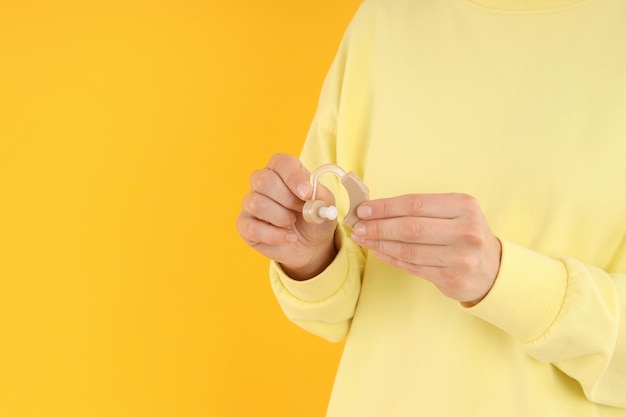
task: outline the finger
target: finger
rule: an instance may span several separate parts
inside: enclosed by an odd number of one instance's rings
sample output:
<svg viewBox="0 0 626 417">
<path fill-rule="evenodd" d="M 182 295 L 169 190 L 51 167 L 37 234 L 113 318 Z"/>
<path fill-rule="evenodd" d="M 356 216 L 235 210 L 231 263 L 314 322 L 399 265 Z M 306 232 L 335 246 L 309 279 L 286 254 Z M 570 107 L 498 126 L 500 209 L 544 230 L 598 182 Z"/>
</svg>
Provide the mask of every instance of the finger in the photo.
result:
<svg viewBox="0 0 626 417">
<path fill-rule="evenodd" d="M 256 193 L 264 195 L 270 199 L 275 201 L 282 206 L 290 210 L 301 211 L 304 204 L 304 201 L 293 193 L 276 172 L 268 168 L 254 171 L 250 177 L 250 182 L 252 190 L 251 194 Z M 316 199 L 324 201 L 328 204 L 334 204 L 334 196 L 327 188 L 320 184 L 317 190 Z M 307 191 L 309 198 L 312 194 Z"/>
<path fill-rule="evenodd" d="M 383 253 L 375 253 L 376 256 L 383 261 L 408 273 L 429 281 L 433 284 L 445 295 L 461 302 L 472 302 L 485 296 L 485 290 L 476 286 L 474 281 L 469 280 L 459 279 L 459 274 L 450 269 L 452 268 L 435 266 L 414 264 L 388 255 Z"/>
<path fill-rule="evenodd" d="M 254 171 L 250 177 L 250 182 L 252 190 L 251 194 L 255 193 L 263 195 L 279 204 L 287 209 L 299 211 L 302 209 L 303 201 L 291 191 L 280 177 L 278 173 L 268 168 Z"/>
<path fill-rule="evenodd" d="M 365 240 L 355 237 L 354 241 L 365 248 L 369 249 L 375 253 L 388 256 L 398 260 L 416 265 L 438 267 L 448 266 L 450 250 L 449 246 L 429 245 L 417 244 L 393 241 Z"/>
<path fill-rule="evenodd" d="M 353 234 L 361 239 L 394 241 L 425 244 L 436 245 L 450 245 L 457 241 L 459 232 L 458 221 L 448 219 L 419 217 L 396 217 L 394 218 L 387 218 L 358 222 L 353 229 Z"/>
<path fill-rule="evenodd" d="M 476 200 L 471 196 L 464 194 L 451 193 L 449 194 L 410 194 L 394 197 L 375 200 L 371 200 L 360 205 L 356 213 L 363 219 L 388 218 L 406 216 L 439 218 L 450 219 L 458 217 L 468 212 L 473 212 L 480 209 Z"/>
<path fill-rule="evenodd" d="M 271 158 L 268 164 L 269 169 L 277 173 L 288 189 L 302 200 L 308 199 L 312 192 L 312 186 L 310 183 L 310 172 L 302 165 L 301 161 L 292 155 L 282 154 L 274 154 Z"/>
<path fill-rule="evenodd" d="M 247 244 L 251 246 L 264 245 L 278 245 L 286 243 L 291 243 L 297 241 L 297 235 L 290 229 L 277 227 L 260 220 L 243 211 L 237 219 L 237 226 L 238 232 Z"/>
<path fill-rule="evenodd" d="M 407 272 L 411 274 L 422 278 L 432 282 L 437 282 L 441 280 L 442 273 L 445 269 L 445 267 L 439 266 L 415 264 L 389 255 L 381 252 L 375 252 L 375 254 L 378 258 L 391 265 Z"/>
<path fill-rule="evenodd" d="M 242 208 L 245 212 L 258 219 L 266 222 L 278 227 L 287 227 L 291 225 L 295 222 L 295 215 L 293 211 L 286 208 L 271 198 L 263 194 L 256 192 L 251 192 L 243 198 Z"/>
</svg>

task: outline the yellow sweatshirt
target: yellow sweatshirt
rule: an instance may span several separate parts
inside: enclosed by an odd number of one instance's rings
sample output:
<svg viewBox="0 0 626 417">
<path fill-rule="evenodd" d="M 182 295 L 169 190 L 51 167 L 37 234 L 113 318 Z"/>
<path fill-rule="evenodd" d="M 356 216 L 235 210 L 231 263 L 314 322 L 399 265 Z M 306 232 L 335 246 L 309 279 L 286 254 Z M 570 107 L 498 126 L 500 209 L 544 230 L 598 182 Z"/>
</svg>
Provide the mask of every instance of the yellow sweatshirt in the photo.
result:
<svg viewBox="0 0 626 417">
<path fill-rule="evenodd" d="M 626 416 L 626 0 L 366 0 L 351 23 L 322 90 L 319 107 L 301 156 L 309 170 L 329 161 L 359 174 L 369 187 L 372 199 L 411 193 L 460 192 L 477 197 L 491 227 L 503 244 L 501 267 L 494 286 L 481 303 L 469 309 L 442 295 L 432 284 L 386 264 L 357 246 L 342 227 L 337 236 L 339 252 L 333 263 L 317 277 L 303 282 L 292 281 L 273 263 L 270 272 L 273 290 L 286 315 L 301 327 L 332 341 L 347 339 L 329 405 L 328 416 L 512 417 L 517 416 Z M 345 194 L 333 176 L 323 176 L 344 211 L 348 207 Z"/>
</svg>

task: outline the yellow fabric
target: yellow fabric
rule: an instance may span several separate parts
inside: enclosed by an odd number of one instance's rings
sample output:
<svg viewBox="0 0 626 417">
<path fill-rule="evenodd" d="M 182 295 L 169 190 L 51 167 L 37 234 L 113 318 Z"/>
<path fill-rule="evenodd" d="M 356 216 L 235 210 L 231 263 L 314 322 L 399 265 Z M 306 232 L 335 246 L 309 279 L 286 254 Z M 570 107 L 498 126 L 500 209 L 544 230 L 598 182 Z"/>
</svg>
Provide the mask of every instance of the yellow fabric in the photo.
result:
<svg viewBox="0 0 626 417">
<path fill-rule="evenodd" d="M 508 12 L 539 12 L 574 6 L 580 5 L 584 3 L 590 3 L 598 0 L 466 0 L 467 2 L 493 9 L 493 11 Z"/>
<path fill-rule="evenodd" d="M 330 161 L 359 174 L 370 188 L 371 198 L 426 192 L 463 192 L 477 197 L 492 229 L 503 243 L 502 266 L 494 286 L 482 303 L 467 309 L 440 294 L 430 283 L 394 268 L 369 255 L 349 239 L 349 230 L 338 231 L 339 256 L 321 275 L 303 283 L 292 281 L 273 263 L 270 271 L 272 286 L 286 315 L 301 327 L 330 340 L 347 339 L 328 410 L 328 416 L 626 416 L 626 47 L 626 1 L 568 2 L 570 6 L 517 13 L 512 1 L 489 1 L 493 9 L 466 0 L 366 0 L 349 27 L 322 91 L 319 106 L 301 157 L 310 170 Z M 334 190 L 340 210 L 348 207 L 345 192 L 330 178 L 326 183 Z"/>
</svg>

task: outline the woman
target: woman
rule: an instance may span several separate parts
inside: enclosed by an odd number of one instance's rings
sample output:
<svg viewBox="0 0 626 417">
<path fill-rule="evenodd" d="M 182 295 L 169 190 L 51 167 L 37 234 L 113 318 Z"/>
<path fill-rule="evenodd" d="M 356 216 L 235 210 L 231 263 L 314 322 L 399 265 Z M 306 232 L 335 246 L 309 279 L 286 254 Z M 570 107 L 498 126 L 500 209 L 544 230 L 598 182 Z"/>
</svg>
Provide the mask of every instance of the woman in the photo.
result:
<svg viewBox="0 0 626 417">
<path fill-rule="evenodd" d="M 332 341 L 347 339 L 328 410 L 328 416 L 626 416 L 626 47 L 626 3 L 619 0 L 365 0 L 348 29 L 324 85 L 317 112 L 300 158 L 278 154 L 251 176 L 252 191 L 244 198 L 237 230 L 247 243 L 271 260 L 271 284 L 279 302 L 288 317 L 303 328 Z M 332 221 L 308 224 L 301 217 L 303 202 L 311 198 L 309 171 L 329 161 L 358 174 L 369 187 L 371 200 L 358 207 L 359 222 L 351 229 Z M 327 178 L 316 197 L 345 210 L 348 206 L 345 193 L 333 178 Z"/>
</svg>

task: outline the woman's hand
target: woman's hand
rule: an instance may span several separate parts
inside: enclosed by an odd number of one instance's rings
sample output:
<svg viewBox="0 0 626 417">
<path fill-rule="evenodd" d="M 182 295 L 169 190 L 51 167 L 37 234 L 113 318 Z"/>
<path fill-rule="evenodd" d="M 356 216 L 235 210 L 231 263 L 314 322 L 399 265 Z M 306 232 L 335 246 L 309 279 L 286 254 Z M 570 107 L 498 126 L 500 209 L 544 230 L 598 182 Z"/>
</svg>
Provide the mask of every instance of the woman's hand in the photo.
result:
<svg viewBox="0 0 626 417">
<path fill-rule="evenodd" d="M 469 306 L 478 303 L 490 290 L 499 271 L 501 251 L 501 244 L 491 231 L 477 201 L 470 196 L 462 194 L 414 194 L 369 201 L 360 205 L 357 212 L 362 220 L 353 228 L 353 241 L 371 250 L 384 261 L 409 273 L 430 281 L 445 295 Z"/>
<path fill-rule="evenodd" d="M 276 154 L 270 160 L 267 167 L 256 171 L 250 176 L 251 190 L 243 199 L 242 210 L 237 220 L 237 228 L 240 235 L 248 244 L 263 255 L 280 263 L 284 271 L 294 279 L 303 280 L 313 277 L 325 269 L 335 257 L 334 233 L 337 223 L 333 221 L 326 221 L 321 224 L 313 224 L 305 222 L 301 214 L 304 201 L 311 197 L 310 174 L 297 158 L 283 154 Z M 334 204 L 334 196 L 325 188 L 321 186 L 317 190 L 316 199 L 322 200 L 330 204 Z"/>
</svg>

